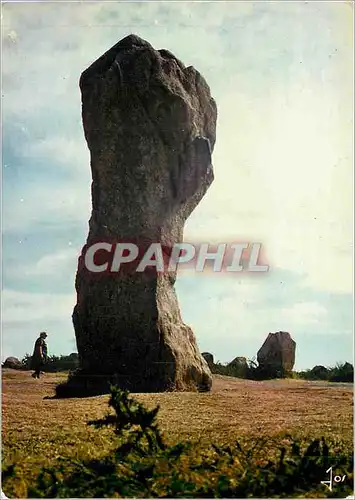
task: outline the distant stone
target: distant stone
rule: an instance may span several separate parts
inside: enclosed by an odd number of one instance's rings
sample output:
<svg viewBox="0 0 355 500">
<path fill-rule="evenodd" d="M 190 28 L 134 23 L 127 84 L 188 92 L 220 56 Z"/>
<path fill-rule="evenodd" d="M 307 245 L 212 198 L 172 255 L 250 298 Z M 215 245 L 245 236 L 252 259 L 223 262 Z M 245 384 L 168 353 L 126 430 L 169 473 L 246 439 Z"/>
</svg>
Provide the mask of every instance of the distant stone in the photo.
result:
<svg viewBox="0 0 355 500">
<path fill-rule="evenodd" d="M 229 373 L 236 377 L 240 377 L 244 378 L 246 375 L 248 367 L 247 361 L 246 357 L 235 357 L 231 362 L 227 364 L 227 369 Z"/>
<path fill-rule="evenodd" d="M 295 362 L 296 342 L 291 337 L 290 333 L 281 331 L 274 333 L 269 333 L 269 334 L 262 346 L 257 353 L 257 360 L 259 365 L 259 369 L 266 374 L 277 377 L 282 377 L 292 371 Z"/>
<path fill-rule="evenodd" d="M 203 352 L 202 355 L 204 359 L 205 359 L 208 364 L 209 365 L 213 365 L 214 363 L 214 357 L 211 353 L 207 352 Z"/>
<path fill-rule="evenodd" d="M 246 357 L 235 357 L 230 363 L 229 362 L 227 366 L 247 366 L 247 361 Z"/>
<path fill-rule="evenodd" d="M 325 366 L 321 365 L 317 365 L 313 367 L 310 372 L 312 376 L 313 377 L 317 379 L 325 379 L 328 377 L 329 373 L 328 369 Z"/>
<path fill-rule="evenodd" d="M 8 357 L 3 364 L 2 367 L 5 368 L 18 369 L 16 370 L 23 369 L 23 366 L 21 362 L 18 358 L 14 357 Z"/>
</svg>

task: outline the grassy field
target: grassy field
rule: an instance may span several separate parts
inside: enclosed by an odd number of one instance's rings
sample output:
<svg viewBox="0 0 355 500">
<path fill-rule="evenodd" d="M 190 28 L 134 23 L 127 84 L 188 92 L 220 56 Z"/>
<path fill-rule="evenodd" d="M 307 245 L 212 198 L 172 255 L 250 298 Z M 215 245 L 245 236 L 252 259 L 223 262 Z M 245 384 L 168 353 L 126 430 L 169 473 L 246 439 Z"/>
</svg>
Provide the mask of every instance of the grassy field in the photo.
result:
<svg viewBox="0 0 355 500">
<path fill-rule="evenodd" d="M 313 439 L 324 436 L 344 448 L 353 449 L 353 393 L 352 384 L 335 384 L 297 380 L 275 380 L 259 382 L 215 375 L 211 393 L 190 393 L 134 394 L 135 398 L 149 408 L 159 405 L 158 422 L 168 441 L 172 443 L 184 440 L 199 441 L 207 444 L 213 442 L 217 444 L 229 443 L 235 439 L 249 440 L 261 437 L 279 437 L 286 434 Z M 39 467 L 51 463 L 60 457 L 71 457 L 77 459 L 97 457 L 107 454 L 112 444 L 112 431 L 95 429 L 87 426 L 88 420 L 100 418 L 107 413 L 108 396 L 79 399 L 56 400 L 43 398 L 53 396 L 55 384 L 66 379 L 66 374 L 46 374 L 39 380 L 34 380 L 29 373 L 4 369 L 2 373 L 3 394 L 2 409 L 2 449 L 3 465 L 14 462 L 23 467 L 24 475 L 33 474 Z M 17 490 L 21 494 L 20 483 Z"/>
</svg>

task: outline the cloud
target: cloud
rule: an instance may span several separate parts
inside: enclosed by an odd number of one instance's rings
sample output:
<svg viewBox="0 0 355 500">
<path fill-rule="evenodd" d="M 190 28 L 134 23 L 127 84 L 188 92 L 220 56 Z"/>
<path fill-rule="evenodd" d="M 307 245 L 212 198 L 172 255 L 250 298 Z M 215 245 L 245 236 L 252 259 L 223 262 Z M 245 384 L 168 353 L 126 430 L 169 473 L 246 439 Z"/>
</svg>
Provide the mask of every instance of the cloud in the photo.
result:
<svg viewBox="0 0 355 500">
<path fill-rule="evenodd" d="M 327 333 L 340 336 L 351 333 L 351 297 L 341 297 L 337 300 L 326 292 L 320 293 L 304 287 L 302 283 L 302 278 L 285 270 L 275 270 L 269 274 L 266 274 L 255 279 L 246 274 L 243 278 L 219 276 L 179 276 L 176 286 L 184 320 L 194 326 L 201 339 L 215 338 L 218 331 L 218 337 L 237 343 L 240 335 L 249 339 L 258 339 L 270 331 L 289 331 L 296 336 L 307 333 L 321 337 Z M 349 326 L 343 328 L 343 319 Z M 234 332 L 239 332 L 236 337 Z"/>
<path fill-rule="evenodd" d="M 224 237 L 228 240 L 234 238 L 262 242 L 272 265 L 282 268 L 287 267 L 299 273 L 306 271 L 308 285 L 323 289 L 352 292 L 352 257 L 352 209 L 353 189 L 351 165 L 352 149 L 351 129 L 349 125 L 350 113 L 342 109 L 341 90 L 310 79 L 300 89 L 297 84 L 275 89 L 267 101 L 254 100 L 252 110 L 246 97 L 227 95 L 219 103 L 222 115 L 219 121 L 216 150 L 214 155 L 215 181 L 205 199 L 187 223 L 185 237 L 192 238 Z M 238 122 L 244 124 L 240 133 L 236 127 Z"/>
<path fill-rule="evenodd" d="M 32 161 L 41 158 L 51 161 L 58 168 L 71 172 L 77 170 L 76 174 L 81 176 L 88 177 L 90 161 L 90 154 L 81 133 L 78 137 L 66 136 L 48 136 L 41 140 L 28 142 L 22 152 L 23 159 Z"/>
<path fill-rule="evenodd" d="M 42 256 L 32 267 L 28 268 L 28 267 L 18 270 L 19 274 L 25 273 L 28 276 L 59 276 L 65 274 L 66 276 L 75 275 L 76 268 L 78 257 L 78 251 L 73 248 L 67 248 L 53 254 Z"/>
<path fill-rule="evenodd" d="M 31 226 L 46 225 L 50 227 L 73 223 L 76 221 L 88 220 L 91 212 L 90 198 L 73 187 L 67 184 L 57 186 L 51 185 L 43 189 L 43 186 L 34 181 L 33 186 L 28 186 L 27 189 L 8 189 L 5 193 L 5 204 L 3 212 L 3 232 L 11 232 L 20 231 Z M 11 203 L 7 202 L 11 197 Z M 86 189 L 89 191 L 89 184 Z"/>
<path fill-rule="evenodd" d="M 66 316 L 70 315 L 76 299 L 75 293 L 71 294 L 52 294 L 30 293 L 14 291 L 9 289 L 3 289 L 2 295 L 3 315 L 3 319 L 4 323 L 18 322 L 29 323 L 39 320 L 44 322 L 48 320 L 57 320 L 61 321 Z"/>
<path fill-rule="evenodd" d="M 279 313 L 282 319 L 285 323 L 292 324 L 296 324 L 304 327 L 311 328 L 313 324 L 316 324 L 327 320 L 327 311 L 324 306 L 318 303 L 314 302 L 298 302 L 291 307 L 283 309 Z"/>
</svg>

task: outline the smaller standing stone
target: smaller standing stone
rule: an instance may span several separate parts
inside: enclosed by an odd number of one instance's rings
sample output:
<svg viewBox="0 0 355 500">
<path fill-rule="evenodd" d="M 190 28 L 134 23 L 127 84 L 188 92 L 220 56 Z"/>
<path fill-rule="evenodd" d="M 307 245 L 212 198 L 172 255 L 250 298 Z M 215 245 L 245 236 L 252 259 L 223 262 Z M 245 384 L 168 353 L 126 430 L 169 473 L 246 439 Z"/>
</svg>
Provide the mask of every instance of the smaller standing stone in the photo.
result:
<svg viewBox="0 0 355 500">
<path fill-rule="evenodd" d="M 236 357 L 227 365 L 227 369 L 233 373 L 233 376 L 244 378 L 246 377 L 248 366 L 246 357 Z"/>
<path fill-rule="evenodd" d="M 296 342 L 291 337 L 290 333 L 281 331 L 274 333 L 269 333 L 269 334 L 264 343 L 257 353 L 257 360 L 261 371 L 271 376 L 283 376 L 292 371 L 295 361 Z"/>
<path fill-rule="evenodd" d="M 233 365 L 240 366 L 247 366 L 247 361 L 246 357 L 236 357 L 230 363 L 229 362 L 227 366 L 235 366 Z"/>
</svg>

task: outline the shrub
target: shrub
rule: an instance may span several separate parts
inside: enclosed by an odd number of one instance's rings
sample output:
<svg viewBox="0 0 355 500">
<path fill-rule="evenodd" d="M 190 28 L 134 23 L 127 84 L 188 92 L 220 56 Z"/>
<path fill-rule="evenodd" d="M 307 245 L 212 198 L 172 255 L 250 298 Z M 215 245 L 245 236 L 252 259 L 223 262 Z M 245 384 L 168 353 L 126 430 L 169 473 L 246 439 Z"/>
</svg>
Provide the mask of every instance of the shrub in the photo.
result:
<svg viewBox="0 0 355 500">
<path fill-rule="evenodd" d="M 156 422 L 159 407 L 149 410 L 129 396 L 128 392 L 112 387 L 109 404 L 115 413 L 88 423 L 98 428 L 113 427 L 115 438 L 115 449 L 106 456 L 88 460 L 63 459 L 51 467 L 42 468 L 30 484 L 26 483 L 27 497 L 44 498 L 100 498 L 105 497 L 164 498 L 241 498 L 254 497 L 258 498 L 273 497 L 344 497 L 352 493 L 353 466 L 351 453 L 332 448 L 322 439 L 315 439 L 310 443 L 285 437 L 277 442 L 269 439 L 259 439 L 247 448 L 238 442 L 221 446 L 212 445 L 205 448 L 196 443 L 167 444 Z M 8 496 L 16 496 L 16 486 L 20 480 L 22 488 L 25 480 L 17 466 L 12 464 L 3 471 L 3 487 Z M 346 474 L 347 480 L 337 484 L 337 489 L 331 492 L 321 483 L 327 470 L 331 465 L 337 474 Z"/>
<path fill-rule="evenodd" d="M 354 380 L 354 370 L 353 365 L 347 362 L 343 363 L 338 363 L 334 368 L 330 369 L 329 380 L 329 381 L 334 382 L 353 382 Z"/>
<path fill-rule="evenodd" d="M 69 355 L 62 355 L 58 356 L 54 355 L 48 356 L 47 361 L 43 367 L 43 371 L 48 372 L 58 372 L 75 370 L 78 366 L 78 358 L 76 353 L 73 353 Z M 31 355 L 27 353 L 22 359 L 21 362 L 24 368 L 24 369 L 31 370 Z"/>
<path fill-rule="evenodd" d="M 353 365 L 347 362 L 344 363 L 337 363 L 335 367 L 331 368 L 327 368 L 323 366 L 318 365 L 309 370 L 302 371 L 297 373 L 298 377 L 307 380 L 326 380 L 332 382 L 354 382 L 354 374 Z"/>
<path fill-rule="evenodd" d="M 31 362 L 31 360 L 32 356 L 30 354 L 26 353 L 24 357 L 21 360 L 22 366 L 23 364 L 24 369 L 30 370 Z"/>
<path fill-rule="evenodd" d="M 70 355 L 65 355 L 57 356 L 53 355 L 49 356 L 47 362 L 44 367 L 44 371 L 49 372 L 53 372 L 66 371 L 75 370 L 78 366 L 78 359 Z"/>
<path fill-rule="evenodd" d="M 220 363 L 219 361 L 211 366 L 211 370 L 213 374 L 217 374 L 239 378 L 254 380 L 264 380 L 278 378 L 283 378 L 291 376 L 292 374 L 287 372 L 277 371 L 279 372 L 271 371 L 267 371 L 266 369 L 262 369 L 256 362 L 254 358 L 253 360 L 248 360 L 246 365 L 229 363 L 225 364 Z"/>
<path fill-rule="evenodd" d="M 333 368 L 328 368 L 321 365 L 317 365 L 311 369 L 298 372 L 294 371 L 292 372 L 272 371 L 268 372 L 267 370 L 263 369 L 253 359 L 247 361 L 247 368 L 240 365 L 233 365 L 230 363 L 223 364 L 219 361 L 210 366 L 213 374 L 217 374 L 245 379 L 258 380 L 264 380 L 278 378 L 298 378 L 306 380 L 321 380 L 333 382 L 354 382 L 354 374 L 353 365 L 347 362 L 343 363 L 339 363 Z"/>
<path fill-rule="evenodd" d="M 307 380 L 328 380 L 329 378 L 329 369 L 321 365 L 317 365 L 311 369 L 306 370 L 298 373 L 300 379 L 301 378 Z"/>
</svg>

